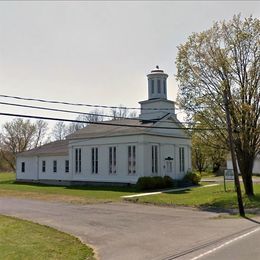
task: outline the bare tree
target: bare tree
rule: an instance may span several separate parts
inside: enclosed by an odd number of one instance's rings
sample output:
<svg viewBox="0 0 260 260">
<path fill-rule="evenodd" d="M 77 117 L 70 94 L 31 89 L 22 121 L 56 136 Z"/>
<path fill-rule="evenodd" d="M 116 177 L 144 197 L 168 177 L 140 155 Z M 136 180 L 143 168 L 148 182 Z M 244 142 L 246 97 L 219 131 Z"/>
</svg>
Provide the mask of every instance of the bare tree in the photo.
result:
<svg viewBox="0 0 260 260">
<path fill-rule="evenodd" d="M 65 138 L 69 133 L 69 126 L 63 122 L 62 121 L 58 121 L 54 126 L 52 130 L 52 134 L 51 134 L 54 140 L 64 140 Z"/>
<path fill-rule="evenodd" d="M 81 123 L 71 123 L 68 128 L 68 134 L 70 134 L 76 131 L 85 127 L 91 123 L 92 122 L 100 122 L 104 120 L 103 110 L 95 109 L 86 114 L 81 114 L 77 116 L 76 120 L 81 121 L 83 122 Z"/>
<path fill-rule="evenodd" d="M 41 120 L 37 120 L 35 124 L 36 130 L 34 145 L 34 147 L 37 147 L 42 145 L 49 140 L 48 135 L 47 137 L 48 127 L 48 123 L 45 121 Z"/>
<path fill-rule="evenodd" d="M 131 111 L 127 108 L 122 106 L 121 104 L 118 108 L 115 108 L 111 109 L 112 117 L 113 115 L 114 120 L 122 119 L 127 117 L 130 118 L 134 118 L 138 115 L 136 115 L 136 111 Z"/>
<path fill-rule="evenodd" d="M 79 114 L 76 118 L 77 121 L 82 121 L 80 122 L 73 122 L 69 124 L 67 124 L 61 121 L 57 122 L 54 127 L 52 131 L 52 136 L 54 140 L 61 140 L 65 139 L 67 135 L 71 134 L 85 127 L 91 123 L 92 122 L 98 122 L 103 121 L 104 117 L 103 115 L 103 111 L 96 109 L 84 114 Z"/>
<path fill-rule="evenodd" d="M 86 115 L 82 115 L 78 117 L 82 119 L 85 121 L 90 122 L 99 122 L 104 121 L 104 114 L 103 110 L 96 109 L 91 111 Z"/>
<path fill-rule="evenodd" d="M 15 158 L 16 154 L 36 147 L 42 143 L 45 137 L 47 129 L 47 124 L 41 121 L 37 121 L 36 123 L 33 123 L 29 120 L 25 120 L 18 118 L 20 119 L 15 119 L 10 122 L 5 123 L 2 128 L 2 132 L 0 135 L 0 150 L 2 158 L 8 163 L 12 170 L 15 170 Z"/>
<path fill-rule="evenodd" d="M 127 108 L 122 106 L 121 104 L 119 108 L 115 108 L 111 109 L 111 111 L 112 115 L 115 120 L 125 118 L 123 117 L 127 117 L 128 112 Z"/>
</svg>

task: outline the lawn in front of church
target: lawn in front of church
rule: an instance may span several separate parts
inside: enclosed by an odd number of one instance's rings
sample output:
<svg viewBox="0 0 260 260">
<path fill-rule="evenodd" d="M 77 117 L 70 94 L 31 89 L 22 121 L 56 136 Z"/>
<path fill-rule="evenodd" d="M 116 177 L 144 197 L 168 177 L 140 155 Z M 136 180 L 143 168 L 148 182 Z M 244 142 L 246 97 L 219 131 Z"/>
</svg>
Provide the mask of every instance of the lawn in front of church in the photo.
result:
<svg viewBox="0 0 260 260">
<path fill-rule="evenodd" d="M 96 187 L 90 186 L 75 186 L 71 187 L 34 184 L 29 184 L 15 183 L 15 177 L 14 173 L 0 173 L 0 196 L 4 196 L 24 198 L 44 200 L 65 202 L 70 203 L 84 204 L 95 203 L 102 203 L 124 201 L 157 205 L 164 206 L 183 206 L 194 207 L 202 209 L 237 209 L 237 199 L 233 182 L 228 183 L 226 193 L 222 184 L 221 183 L 217 186 L 205 187 L 202 185 L 190 188 L 186 190 L 180 191 L 164 192 L 160 194 L 123 199 L 122 196 L 140 193 L 135 187 L 100 186 Z M 255 197 L 249 198 L 244 195 L 243 197 L 245 208 L 251 209 L 254 208 L 260 208 L 260 183 L 254 183 Z M 242 192 L 243 190 L 243 184 L 241 183 Z"/>
</svg>

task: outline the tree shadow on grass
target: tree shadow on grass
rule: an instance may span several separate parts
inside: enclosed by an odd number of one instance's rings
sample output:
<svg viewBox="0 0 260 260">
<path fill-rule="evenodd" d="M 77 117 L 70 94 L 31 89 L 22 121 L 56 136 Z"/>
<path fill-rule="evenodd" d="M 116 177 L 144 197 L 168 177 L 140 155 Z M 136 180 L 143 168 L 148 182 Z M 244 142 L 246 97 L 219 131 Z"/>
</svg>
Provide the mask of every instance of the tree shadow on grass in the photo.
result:
<svg viewBox="0 0 260 260">
<path fill-rule="evenodd" d="M 2 180 L 1 182 L 0 180 L 0 185 L 3 184 L 15 184 L 17 183 L 13 180 Z"/>
<path fill-rule="evenodd" d="M 78 190 L 95 191 L 104 191 L 121 192 L 125 192 L 136 193 L 139 191 L 135 188 L 137 187 L 125 186 L 124 187 L 118 186 L 106 186 L 108 185 L 102 186 L 97 186 L 86 185 L 82 186 L 64 186 L 65 189 L 74 190 Z"/>
<path fill-rule="evenodd" d="M 227 213 L 231 215 L 238 215 L 239 213 L 238 205 L 236 203 L 230 203 L 230 199 L 226 198 L 227 199 L 217 199 L 217 200 L 210 203 L 206 203 L 200 206 L 199 207 L 200 210 L 205 211 L 217 213 Z M 260 196 L 257 197 L 259 198 L 251 198 L 251 202 L 249 203 L 244 202 L 244 206 L 246 214 L 260 215 L 260 209 L 259 205 L 260 201 Z M 260 224 L 260 222 L 257 221 L 247 216 L 244 217 L 244 218 L 255 223 Z"/>
<path fill-rule="evenodd" d="M 27 186 L 34 187 L 57 188 L 69 190 L 73 190 L 92 191 L 105 191 L 120 192 L 137 193 L 138 191 L 136 187 L 134 186 L 123 186 L 103 185 L 105 186 L 99 185 L 101 186 L 95 185 L 58 185 L 52 184 L 36 183 L 9 181 L 4 181 L 0 183 L 10 184 L 21 185 L 21 186 L 25 185 Z"/>
<path fill-rule="evenodd" d="M 168 191 L 162 192 L 166 194 L 171 194 L 178 195 L 179 194 L 180 195 L 187 194 L 192 190 L 190 189 L 186 189 L 184 190 L 179 191 L 175 191 L 167 192 Z"/>
</svg>

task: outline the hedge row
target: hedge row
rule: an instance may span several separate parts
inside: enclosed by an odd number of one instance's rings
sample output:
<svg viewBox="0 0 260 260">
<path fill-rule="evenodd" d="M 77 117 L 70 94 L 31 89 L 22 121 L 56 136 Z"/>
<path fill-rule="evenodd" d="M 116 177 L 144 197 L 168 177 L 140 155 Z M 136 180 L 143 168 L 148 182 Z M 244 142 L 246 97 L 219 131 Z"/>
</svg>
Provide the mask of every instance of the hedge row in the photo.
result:
<svg viewBox="0 0 260 260">
<path fill-rule="evenodd" d="M 145 177 L 140 177 L 137 182 L 137 185 L 138 189 L 142 190 L 157 189 L 172 187 L 173 185 L 173 180 L 171 177 L 167 176 L 162 177 L 160 176 L 147 177 L 149 176 Z"/>
<path fill-rule="evenodd" d="M 191 185 L 197 185 L 200 181 L 201 177 L 199 174 L 195 173 L 187 173 L 183 179 L 181 180 L 173 180 L 170 176 L 166 176 L 162 177 L 161 176 L 145 177 L 140 177 L 137 182 L 137 188 L 140 190 L 150 190 L 157 189 L 170 188 L 174 188 L 183 187 Z"/>
</svg>

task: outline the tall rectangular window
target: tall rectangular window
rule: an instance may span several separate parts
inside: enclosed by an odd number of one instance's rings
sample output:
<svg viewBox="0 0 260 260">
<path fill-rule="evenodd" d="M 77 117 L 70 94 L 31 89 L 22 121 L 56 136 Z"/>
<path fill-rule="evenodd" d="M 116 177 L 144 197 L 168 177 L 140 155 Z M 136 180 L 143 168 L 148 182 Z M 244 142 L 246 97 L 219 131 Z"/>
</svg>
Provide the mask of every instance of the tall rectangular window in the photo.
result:
<svg viewBox="0 0 260 260">
<path fill-rule="evenodd" d="M 109 173 L 111 174 L 115 174 L 116 172 L 116 148 L 114 145 L 113 147 L 109 147 Z"/>
<path fill-rule="evenodd" d="M 157 83 L 157 92 L 160 93 L 161 93 L 161 82 L 158 78 Z"/>
<path fill-rule="evenodd" d="M 25 162 L 21 162 L 21 172 L 23 172 L 24 174 L 25 170 Z"/>
<path fill-rule="evenodd" d="M 69 160 L 65 160 L 65 172 L 68 173 L 69 171 Z"/>
<path fill-rule="evenodd" d="M 56 173 L 57 171 L 57 160 L 54 160 L 53 163 L 53 172 Z"/>
<path fill-rule="evenodd" d="M 151 80 L 151 92 L 153 95 L 154 91 L 154 80 Z"/>
<path fill-rule="evenodd" d="M 81 148 L 76 148 L 75 151 L 75 172 L 77 173 L 81 173 Z"/>
<path fill-rule="evenodd" d="M 158 146 L 156 145 L 152 145 L 152 172 L 153 174 L 157 174 L 158 172 Z"/>
<path fill-rule="evenodd" d="M 184 147 L 180 147 L 179 150 L 179 168 L 180 172 L 184 172 L 185 164 L 184 149 Z"/>
<path fill-rule="evenodd" d="M 136 172 L 136 146 L 128 146 L 128 174 L 135 174 Z"/>
<path fill-rule="evenodd" d="M 163 86 L 164 94 L 166 94 L 166 80 L 163 81 Z"/>
<path fill-rule="evenodd" d="M 42 172 L 46 172 L 46 161 L 44 161 L 46 160 L 42 161 Z"/>
<path fill-rule="evenodd" d="M 91 150 L 92 156 L 91 155 L 92 161 L 92 173 L 97 174 L 98 172 L 98 149 L 97 147 L 93 147 Z"/>
</svg>

